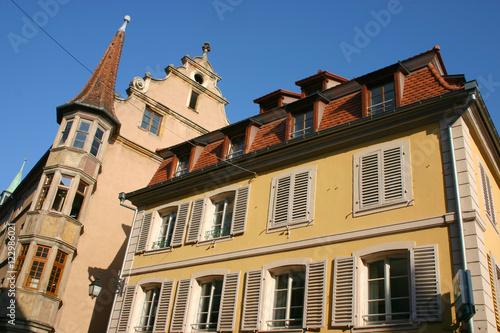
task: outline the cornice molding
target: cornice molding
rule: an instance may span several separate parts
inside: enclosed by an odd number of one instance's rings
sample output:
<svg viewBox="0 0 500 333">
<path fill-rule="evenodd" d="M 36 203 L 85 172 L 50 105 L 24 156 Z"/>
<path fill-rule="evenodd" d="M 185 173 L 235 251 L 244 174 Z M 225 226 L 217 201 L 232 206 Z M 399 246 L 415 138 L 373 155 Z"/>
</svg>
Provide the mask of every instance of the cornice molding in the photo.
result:
<svg viewBox="0 0 500 333">
<path fill-rule="evenodd" d="M 144 147 L 139 145 L 132 141 L 120 135 L 116 137 L 116 142 L 117 142 L 121 144 L 125 147 L 135 152 L 159 163 L 161 163 L 163 160 L 159 155 L 152 151 Z"/>
</svg>

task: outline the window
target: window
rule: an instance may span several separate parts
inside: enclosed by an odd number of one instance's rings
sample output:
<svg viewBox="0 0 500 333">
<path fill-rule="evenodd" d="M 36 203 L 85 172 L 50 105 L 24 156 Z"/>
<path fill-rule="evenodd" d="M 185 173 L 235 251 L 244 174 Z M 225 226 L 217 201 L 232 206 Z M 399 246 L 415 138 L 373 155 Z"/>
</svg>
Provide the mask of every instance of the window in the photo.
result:
<svg viewBox="0 0 500 333">
<path fill-rule="evenodd" d="M 159 135 L 159 131 L 161 123 L 162 117 L 158 114 L 146 108 L 143 117 L 141 124 L 141 127 L 146 130 L 156 135 Z"/>
<path fill-rule="evenodd" d="M 62 211 L 69 189 L 72 179 L 71 177 L 63 176 L 62 176 L 59 182 L 55 198 L 54 199 L 52 207 L 52 210 L 57 211 Z"/>
<path fill-rule="evenodd" d="M 302 226 L 312 222 L 314 206 L 315 184 L 315 180 L 316 166 L 307 166 L 283 173 L 273 178 L 272 182 L 271 197 L 269 212 L 268 231 L 275 229 L 281 230 L 288 225 Z"/>
<path fill-rule="evenodd" d="M 360 215 L 380 210 L 408 206 L 412 201 L 411 170 L 409 148 L 409 140 L 401 140 L 372 147 L 354 155 L 354 216 Z"/>
<path fill-rule="evenodd" d="M 173 177 L 176 177 L 187 173 L 189 169 L 189 165 L 190 155 L 188 152 L 188 154 L 184 154 L 180 156 L 179 155 L 177 166 L 175 172 L 174 171 Z"/>
<path fill-rule="evenodd" d="M 45 268 L 50 250 L 50 248 L 45 246 L 38 245 L 35 251 L 28 274 L 25 281 L 24 286 L 31 289 L 37 289 L 39 285 L 41 279 Z"/>
<path fill-rule="evenodd" d="M 78 219 L 81 211 L 88 186 L 85 182 L 81 181 L 80 181 L 74 198 L 70 215 L 73 218 Z"/>
<path fill-rule="evenodd" d="M 367 281 L 368 285 L 367 315 L 363 318 L 368 324 L 379 323 L 385 323 L 401 321 L 408 321 L 410 317 L 409 275 L 408 256 L 402 256 L 400 257 L 387 257 L 366 264 L 368 275 Z"/>
<path fill-rule="evenodd" d="M 188 107 L 194 110 L 198 109 L 197 108 L 197 105 L 199 94 L 193 90 L 192 89 Z"/>
<path fill-rule="evenodd" d="M 308 259 L 288 259 L 264 265 L 262 269 L 248 271 L 246 277 L 241 326 L 241 331 L 262 331 L 292 329 L 315 329 L 324 327 L 325 309 L 326 270 L 327 264 L 326 260 L 312 262 Z"/>
<path fill-rule="evenodd" d="M 240 187 L 236 186 L 223 188 L 209 194 L 205 197 L 194 200 L 186 239 L 186 243 L 196 243 L 202 241 L 217 239 L 243 233 L 246 227 L 246 220 L 250 189 L 250 185 Z"/>
<path fill-rule="evenodd" d="M 195 81 L 199 83 L 199 84 L 203 84 L 204 80 L 204 79 L 202 75 L 198 73 L 197 72 L 194 76 Z"/>
<path fill-rule="evenodd" d="M 135 327 L 135 332 L 152 332 L 154 327 L 159 298 L 160 292 L 160 287 L 154 287 L 144 291 L 144 301 L 142 307 L 139 323 L 139 325 Z"/>
<path fill-rule="evenodd" d="M 231 226 L 231 222 L 233 213 L 234 205 L 234 195 L 221 200 L 214 202 L 213 207 L 213 213 L 211 225 L 210 230 L 206 231 L 205 239 L 212 239 L 220 237 L 228 236 L 230 234 Z"/>
<path fill-rule="evenodd" d="M 355 252 L 352 257 L 336 257 L 334 263 L 334 281 L 332 299 L 332 326 L 337 327 L 395 326 L 412 324 L 417 322 L 440 321 L 442 316 L 441 309 L 437 245 L 429 245 L 414 247 L 413 242 L 396 242 L 383 244 Z"/>
<path fill-rule="evenodd" d="M 143 252 L 147 250 L 151 250 L 169 248 L 182 245 L 184 239 L 188 216 L 191 205 L 191 201 L 183 203 L 171 203 L 165 206 L 158 208 L 157 211 L 145 213 L 142 212 L 137 215 L 135 223 L 141 227 L 137 244 L 136 252 Z M 150 232 L 152 235 L 150 238 Z"/>
<path fill-rule="evenodd" d="M 190 278 L 179 280 L 170 329 L 170 333 L 179 332 L 196 332 L 201 331 L 208 332 L 235 332 L 235 325 L 236 307 L 238 303 L 238 291 L 240 276 L 240 272 L 227 273 L 227 270 L 212 270 L 195 274 Z"/>
<path fill-rule="evenodd" d="M 485 211 L 487 216 L 492 223 L 496 226 L 496 216 L 493 197 L 491 184 L 490 179 L 486 171 L 486 170 L 482 164 L 479 165 L 480 171 L 481 179 L 483 194 L 483 198 Z"/>
<path fill-rule="evenodd" d="M 243 155 L 244 152 L 245 138 L 242 134 L 242 136 L 237 136 L 231 139 L 230 146 L 228 152 L 226 156 L 227 159 L 233 158 L 238 156 Z"/>
<path fill-rule="evenodd" d="M 306 112 L 294 115 L 293 118 L 293 129 L 290 134 L 290 138 L 301 137 L 309 133 L 313 132 L 313 110 Z"/>
<path fill-rule="evenodd" d="M 273 299 L 272 320 L 268 325 L 272 327 L 293 328 L 301 328 L 302 326 L 304 301 L 305 279 L 305 271 L 291 271 L 289 272 L 274 276 L 274 292 Z"/>
<path fill-rule="evenodd" d="M 390 82 L 383 85 L 377 86 L 371 89 L 370 88 L 371 100 L 371 105 L 369 109 L 373 115 L 395 108 L 395 95 L 394 82 Z"/>
<path fill-rule="evenodd" d="M 209 331 L 215 331 L 217 327 L 220 303 L 222 294 L 222 279 L 216 279 L 209 282 L 202 283 L 200 286 L 201 291 L 200 296 L 196 322 L 194 326 L 196 330 Z"/>
<path fill-rule="evenodd" d="M 118 317 L 114 317 L 115 320 L 111 323 L 110 330 L 120 332 L 167 332 L 167 320 L 169 315 L 172 296 L 173 280 L 166 281 L 160 278 L 151 278 L 139 281 L 137 286 L 133 285 L 125 286 L 123 296 L 117 297 L 116 303 L 121 305 L 121 310 Z M 138 297 L 135 295 L 139 289 Z"/>
<path fill-rule="evenodd" d="M 44 203 L 46 199 L 51 183 L 52 183 L 53 175 L 47 175 L 44 182 L 39 198 L 37 206 L 37 209 L 42 209 Z"/>
<path fill-rule="evenodd" d="M 162 221 L 157 239 L 152 245 L 152 249 L 156 249 L 163 248 L 171 246 L 172 239 L 173 233 L 176 217 L 176 212 L 173 212 L 161 217 L 161 221 Z"/>
<path fill-rule="evenodd" d="M 97 156 L 100 146 L 101 146 L 104 133 L 104 131 L 100 128 L 98 127 L 96 130 L 92 144 L 90 151 L 91 154 L 95 156 Z"/>
<path fill-rule="evenodd" d="M 89 128 L 90 130 L 91 123 L 87 121 L 81 120 L 78 129 L 77 128 L 76 136 L 73 143 L 73 147 L 83 149 L 85 144 L 86 139 L 89 133 Z"/>
<path fill-rule="evenodd" d="M 66 122 L 66 125 L 64 129 L 61 134 L 60 145 L 63 145 L 66 141 L 68 137 L 70 130 L 72 126 L 73 122 L 72 120 Z"/>
<path fill-rule="evenodd" d="M 57 297 L 57 293 L 59 285 L 66 262 L 67 254 L 59 250 L 58 250 L 53 266 L 50 276 L 49 282 L 47 288 L 47 293 Z"/>
<path fill-rule="evenodd" d="M 15 274 L 16 278 L 17 279 L 24 263 L 29 247 L 29 244 L 23 244 L 19 252 L 16 263 L 14 269 Z"/>
</svg>

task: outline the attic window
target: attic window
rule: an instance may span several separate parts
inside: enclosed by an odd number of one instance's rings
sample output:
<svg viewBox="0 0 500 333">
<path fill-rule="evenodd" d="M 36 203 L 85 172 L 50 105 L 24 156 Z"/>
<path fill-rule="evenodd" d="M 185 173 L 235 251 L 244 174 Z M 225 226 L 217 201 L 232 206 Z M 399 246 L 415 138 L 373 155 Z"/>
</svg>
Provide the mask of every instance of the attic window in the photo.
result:
<svg viewBox="0 0 500 333">
<path fill-rule="evenodd" d="M 194 77 L 195 81 L 199 83 L 199 84 L 203 84 L 204 80 L 202 75 L 198 73 L 194 75 Z"/>
<path fill-rule="evenodd" d="M 191 95 L 189 103 L 189 108 L 196 110 L 197 103 L 199 95 L 198 93 L 193 90 L 191 93 Z"/>
<path fill-rule="evenodd" d="M 394 82 L 391 82 L 381 85 L 370 88 L 370 98 L 371 104 L 368 108 L 372 115 L 378 114 L 388 110 L 394 109 L 396 104 L 395 95 L 395 91 Z"/>
<path fill-rule="evenodd" d="M 177 165 L 176 170 L 173 175 L 175 177 L 182 175 L 187 173 L 189 169 L 189 164 L 190 154 L 188 153 L 180 156 L 179 156 Z"/>
<path fill-rule="evenodd" d="M 306 112 L 300 113 L 293 116 L 293 130 L 290 134 L 290 138 L 300 137 L 313 132 L 313 110 L 311 110 Z"/>
</svg>

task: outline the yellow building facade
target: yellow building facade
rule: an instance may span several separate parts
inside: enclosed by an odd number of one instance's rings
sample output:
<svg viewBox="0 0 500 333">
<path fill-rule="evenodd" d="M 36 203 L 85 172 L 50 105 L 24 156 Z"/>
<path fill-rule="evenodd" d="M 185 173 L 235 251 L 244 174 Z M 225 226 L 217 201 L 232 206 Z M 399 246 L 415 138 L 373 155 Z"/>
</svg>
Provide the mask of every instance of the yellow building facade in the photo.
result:
<svg viewBox="0 0 500 333">
<path fill-rule="evenodd" d="M 115 301 L 108 332 L 303 332 L 307 331 L 416 332 L 459 331 L 500 332 L 499 312 L 500 240 L 495 207 L 500 207 L 500 142 L 475 82 L 466 82 L 462 75 L 448 75 L 437 47 L 421 54 L 350 81 L 325 71 L 297 82 L 301 94 L 279 90 L 256 100 L 261 110 L 258 115 L 161 151 L 163 162 L 147 187 L 123 194 L 137 209 L 122 272 L 125 283 L 123 292 Z M 458 270 L 470 270 L 475 313 L 471 320 L 460 320 L 455 313 L 454 278 Z"/>
</svg>

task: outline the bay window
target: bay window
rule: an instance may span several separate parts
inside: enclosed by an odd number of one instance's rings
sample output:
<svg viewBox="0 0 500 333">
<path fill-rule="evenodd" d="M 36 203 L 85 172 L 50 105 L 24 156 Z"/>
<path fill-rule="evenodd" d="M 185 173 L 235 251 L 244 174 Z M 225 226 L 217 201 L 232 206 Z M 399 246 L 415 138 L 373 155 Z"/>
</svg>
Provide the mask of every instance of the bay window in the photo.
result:
<svg viewBox="0 0 500 333">
<path fill-rule="evenodd" d="M 58 185 L 56 194 L 51 209 L 55 211 L 62 211 L 72 180 L 72 178 L 67 176 L 62 176 L 60 180 Z"/>
<path fill-rule="evenodd" d="M 36 248 L 35 253 L 32 260 L 30 265 L 28 274 L 25 280 L 24 287 L 31 289 L 37 289 L 41 280 L 44 271 L 47 264 L 48 256 L 50 251 L 50 247 L 39 245 Z"/>
</svg>

